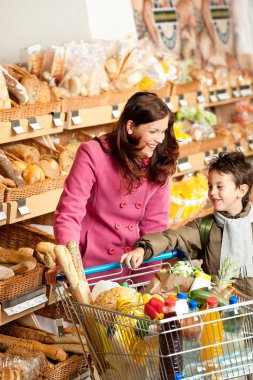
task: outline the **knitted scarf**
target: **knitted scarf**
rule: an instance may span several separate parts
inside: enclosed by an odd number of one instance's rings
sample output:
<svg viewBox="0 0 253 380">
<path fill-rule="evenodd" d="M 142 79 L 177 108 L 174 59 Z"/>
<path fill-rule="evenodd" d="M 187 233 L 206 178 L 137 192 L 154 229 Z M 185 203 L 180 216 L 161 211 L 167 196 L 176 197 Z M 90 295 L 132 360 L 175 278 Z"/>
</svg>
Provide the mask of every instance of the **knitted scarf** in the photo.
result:
<svg viewBox="0 0 253 380">
<path fill-rule="evenodd" d="M 237 274 L 243 277 L 253 277 L 253 237 L 252 233 L 253 213 L 253 209 L 252 204 L 250 211 L 247 216 L 236 218 L 228 218 L 219 212 L 215 212 L 214 215 L 217 225 L 223 228 L 223 234 L 221 248 L 220 263 L 220 267 L 228 255 L 232 258 L 240 259 L 241 271 Z"/>
</svg>

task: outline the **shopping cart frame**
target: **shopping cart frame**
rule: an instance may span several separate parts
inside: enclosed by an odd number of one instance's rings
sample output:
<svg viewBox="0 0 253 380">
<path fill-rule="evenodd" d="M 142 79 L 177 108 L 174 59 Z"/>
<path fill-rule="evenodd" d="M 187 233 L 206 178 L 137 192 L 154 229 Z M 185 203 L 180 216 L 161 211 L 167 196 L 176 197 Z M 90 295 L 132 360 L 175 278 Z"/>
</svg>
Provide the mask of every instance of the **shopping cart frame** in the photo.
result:
<svg viewBox="0 0 253 380">
<path fill-rule="evenodd" d="M 142 321 L 144 327 L 139 329 L 144 335 L 148 333 L 145 325 L 146 319 L 123 313 L 116 311 L 111 311 L 92 305 L 80 304 L 74 301 L 70 289 L 60 276 L 60 284 L 63 290 L 58 292 L 67 316 L 74 323 L 85 355 L 88 356 L 90 354 L 97 370 L 102 379 L 114 379 L 120 380 L 120 376 L 111 377 L 106 375 L 106 371 L 109 371 L 105 357 L 109 355 L 112 362 L 119 361 L 125 361 L 127 357 L 128 370 L 132 371 L 129 379 L 149 379 L 156 378 L 151 372 L 161 358 L 159 351 L 153 352 L 149 352 L 146 356 L 151 364 L 149 370 L 151 374 L 142 375 L 137 366 L 138 361 L 143 362 L 145 355 L 141 355 L 140 352 L 132 353 L 126 338 L 123 338 L 116 344 L 121 343 L 120 348 L 126 346 L 127 350 L 111 352 L 109 354 L 100 349 L 100 342 L 99 329 L 93 335 L 88 331 L 91 327 L 96 329 L 97 325 L 106 326 L 108 330 L 111 325 L 120 331 L 127 331 L 134 341 L 132 324 Z M 243 311 L 239 318 L 247 318 L 248 322 L 248 330 L 243 337 L 226 337 L 226 340 L 220 343 L 195 348 L 190 346 L 187 350 L 184 346 L 181 351 L 176 353 L 171 353 L 167 356 L 171 358 L 181 355 L 185 357 L 196 354 L 200 354 L 202 349 L 206 348 L 211 349 L 216 346 L 220 345 L 224 348 L 224 352 L 229 349 L 227 354 L 229 363 L 229 372 L 226 364 L 224 368 L 213 366 L 212 370 L 205 373 L 203 368 L 201 373 L 189 374 L 179 373 L 175 375 L 175 379 L 222 379 L 226 379 L 241 376 L 253 372 L 253 357 L 252 364 L 245 364 L 242 359 L 240 363 L 233 357 L 236 353 L 234 347 L 236 343 L 240 342 L 241 346 L 247 346 L 248 352 L 251 347 L 253 352 L 253 300 L 247 299 L 246 301 L 242 294 L 238 305 Z M 180 316 L 151 322 L 148 331 L 152 328 L 151 336 L 158 342 L 162 335 L 161 331 L 165 323 L 177 320 L 181 321 L 189 317 L 189 315 Z M 120 269 L 119 275 L 122 270 L 122 266 L 119 262 L 107 265 L 99 266 L 87 269 L 85 274 L 98 273 L 105 270 Z M 162 254 L 151 260 L 146 260 L 145 263 L 153 263 L 157 260 L 180 257 L 181 258 L 185 255 L 181 250 L 174 250 Z M 82 326 L 89 350 L 89 353 L 86 352 L 79 332 L 78 325 Z M 216 308 L 211 311 L 221 313 L 225 310 L 232 309 L 233 305 L 230 305 Z M 191 314 L 191 316 L 204 316 L 211 312 L 206 310 Z M 178 334 L 185 334 L 185 328 L 181 328 L 177 329 Z M 222 361 L 226 362 L 226 357 L 224 353 Z M 95 379 L 94 375 L 91 371 L 91 379 Z M 196 325 L 187 327 L 196 329 Z M 163 333 L 173 333 L 168 330 Z"/>
</svg>

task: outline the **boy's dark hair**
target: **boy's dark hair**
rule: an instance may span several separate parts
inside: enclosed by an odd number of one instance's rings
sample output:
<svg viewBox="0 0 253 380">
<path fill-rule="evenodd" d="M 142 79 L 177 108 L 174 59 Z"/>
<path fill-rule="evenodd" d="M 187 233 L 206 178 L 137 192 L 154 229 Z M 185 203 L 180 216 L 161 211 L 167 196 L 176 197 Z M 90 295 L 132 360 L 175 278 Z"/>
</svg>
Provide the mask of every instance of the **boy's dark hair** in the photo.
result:
<svg viewBox="0 0 253 380">
<path fill-rule="evenodd" d="M 209 174 L 212 170 L 216 170 L 221 173 L 227 173 L 225 174 L 231 173 L 234 177 L 236 186 L 239 187 L 240 185 L 247 184 L 249 188 L 248 192 L 245 195 L 242 199 L 243 206 L 246 205 L 250 198 L 250 194 L 252 189 L 253 181 L 253 167 L 250 162 L 247 161 L 245 155 L 241 152 L 236 151 L 232 152 L 220 152 L 217 157 L 213 158 L 209 163 L 208 168 L 208 172 Z"/>
</svg>

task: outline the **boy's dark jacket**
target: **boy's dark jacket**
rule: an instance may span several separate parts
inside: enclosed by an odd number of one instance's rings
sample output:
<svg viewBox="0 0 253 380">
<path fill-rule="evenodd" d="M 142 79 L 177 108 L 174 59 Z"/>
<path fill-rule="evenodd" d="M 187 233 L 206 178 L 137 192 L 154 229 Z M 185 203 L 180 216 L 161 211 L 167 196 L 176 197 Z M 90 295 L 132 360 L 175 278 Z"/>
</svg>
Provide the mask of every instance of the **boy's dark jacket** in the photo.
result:
<svg viewBox="0 0 253 380">
<path fill-rule="evenodd" d="M 178 248 L 188 253 L 192 259 L 198 258 L 201 253 L 201 244 L 199 230 L 199 226 L 202 218 L 197 218 L 176 229 L 168 229 L 162 233 L 155 233 L 142 236 L 142 238 L 138 240 L 135 246 L 141 245 L 145 245 L 145 254 L 144 258 L 148 259 L 162 252 L 173 249 Z M 220 266 L 220 256 L 222 236 L 223 229 L 217 226 L 214 219 L 209 236 L 209 242 L 206 247 L 204 255 L 202 269 L 208 274 L 213 275 L 217 274 Z M 253 278 L 241 278 L 236 280 L 235 285 L 242 292 L 253 297 Z M 250 203 L 248 203 L 242 212 L 233 218 L 242 218 L 248 214 L 250 210 Z M 244 238 L 240 236 L 240 231 L 238 231 L 238 239 Z M 225 216 L 232 218 L 229 214 L 224 213 Z M 253 251 L 248 253 L 253 257 Z M 253 223 L 252 225 L 252 237 L 253 235 Z M 240 252 L 238 252 L 238 256 L 240 256 Z"/>
</svg>

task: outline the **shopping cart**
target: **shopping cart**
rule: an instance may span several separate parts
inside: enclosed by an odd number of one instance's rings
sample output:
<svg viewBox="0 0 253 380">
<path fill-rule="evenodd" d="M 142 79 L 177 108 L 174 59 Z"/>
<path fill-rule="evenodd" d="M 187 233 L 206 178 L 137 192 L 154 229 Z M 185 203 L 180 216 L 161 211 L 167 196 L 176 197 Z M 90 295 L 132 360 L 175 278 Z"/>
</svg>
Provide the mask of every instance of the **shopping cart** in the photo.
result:
<svg viewBox="0 0 253 380">
<path fill-rule="evenodd" d="M 70 287 L 59 277 L 58 293 L 68 318 L 83 328 L 90 354 L 101 379 L 110 380 L 154 380 L 205 379 L 222 380 L 235 378 L 253 373 L 253 301 L 241 295 L 234 314 L 234 305 L 225 306 L 161 320 L 153 321 L 131 314 L 112 311 L 92 305 L 82 304 L 75 302 L 72 296 Z M 118 270 L 115 274 L 115 280 L 120 281 L 123 269 L 122 265 L 117 263 L 85 269 L 86 275 L 114 269 Z M 146 273 L 154 272 L 153 264 L 155 260 L 163 260 L 182 256 L 182 251 L 174 250 L 159 255 L 152 259 L 144 262 L 152 264 L 145 267 Z M 204 326 L 209 330 L 209 336 L 216 334 L 216 341 L 202 343 L 201 336 Z M 130 287 L 137 287 L 132 283 L 132 277 L 138 277 L 138 268 L 129 279 Z M 216 319 L 208 320 L 209 313 L 216 313 Z M 229 317 L 223 317 L 224 312 L 231 311 Z M 226 324 L 226 330 L 220 327 Z M 193 322 L 193 317 L 198 320 Z M 79 328 L 76 333 L 80 334 Z M 85 346 L 83 348 L 86 355 Z M 145 286 L 142 282 L 140 285 Z"/>
</svg>

